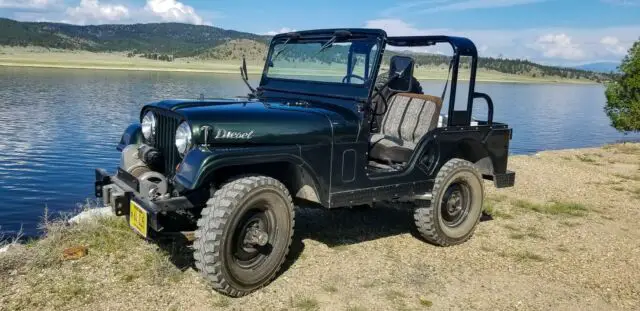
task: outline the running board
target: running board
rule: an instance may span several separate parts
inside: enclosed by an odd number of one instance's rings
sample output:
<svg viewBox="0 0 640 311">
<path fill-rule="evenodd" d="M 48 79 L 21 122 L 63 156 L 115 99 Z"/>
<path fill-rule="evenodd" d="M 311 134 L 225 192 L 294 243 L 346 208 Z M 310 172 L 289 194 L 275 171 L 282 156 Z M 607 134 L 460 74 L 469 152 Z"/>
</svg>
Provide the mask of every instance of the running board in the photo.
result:
<svg viewBox="0 0 640 311">
<path fill-rule="evenodd" d="M 402 198 L 413 198 L 416 196 L 424 196 L 423 194 L 417 195 L 419 193 L 424 193 L 433 187 L 433 180 L 428 180 L 426 181 L 422 181 L 398 184 L 393 184 L 381 186 L 377 186 L 349 191 L 344 191 L 330 194 L 330 208 L 350 206 L 365 204 L 370 204 L 375 202 L 392 201 Z"/>
</svg>

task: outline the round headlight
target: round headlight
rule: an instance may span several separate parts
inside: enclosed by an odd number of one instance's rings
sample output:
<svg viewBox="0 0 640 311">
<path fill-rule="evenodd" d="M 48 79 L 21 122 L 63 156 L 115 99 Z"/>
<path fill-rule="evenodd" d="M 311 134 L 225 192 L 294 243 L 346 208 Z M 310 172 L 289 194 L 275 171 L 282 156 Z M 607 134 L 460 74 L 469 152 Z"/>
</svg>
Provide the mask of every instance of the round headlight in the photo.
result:
<svg viewBox="0 0 640 311">
<path fill-rule="evenodd" d="M 192 133 L 190 125 L 186 122 L 182 122 L 179 126 L 176 132 L 176 140 L 175 142 L 177 149 L 182 157 L 190 148 L 192 144 Z"/>
<path fill-rule="evenodd" d="M 154 135 L 155 137 L 156 129 L 156 120 L 155 116 L 152 111 L 148 111 L 144 116 L 142 120 L 141 125 L 143 135 L 146 140 L 150 140 Z"/>
</svg>

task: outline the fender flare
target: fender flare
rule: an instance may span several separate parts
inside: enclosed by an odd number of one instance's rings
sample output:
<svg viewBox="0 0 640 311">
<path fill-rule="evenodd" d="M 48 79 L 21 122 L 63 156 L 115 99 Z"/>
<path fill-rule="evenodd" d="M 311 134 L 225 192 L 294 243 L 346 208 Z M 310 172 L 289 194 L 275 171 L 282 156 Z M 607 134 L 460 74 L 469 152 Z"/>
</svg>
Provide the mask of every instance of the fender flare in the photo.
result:
<svg viewBox="0 0 640 311">
<path fill-rule="evenodd" d="M 141 125 L 138 123 L 133 123 L 128 126 L 123 133 L 121 137 L 120 141 L 117 146 L 116 149 L 121 152 L 123 151 L 125 147 L 131 144 L 137 145 L 143 143 L 143 137 L 141 129 Z"/>
<path fill-rule="evenodd" d="M 194 190 L 200 188 L 218 172 L 222 169 L 232 166 L 262 164 L 267 165 L 271 163 L 287 163 L 295 166 L 304 171 L 305 177 L 311 177 L 312 187 L 321 201 L 325 198 L 324 191 L 312 167 L 300 157 L 298 147 L 286 146 L 288 147 L 263 147 L 251 148 L 251 155 L 247 154 L 246 148 L 211 150 L 205 148 L 195 149 L 188 153 L 179 168 L 174 178 L 174 180 L 187 190 Z M 295 196 L 294 192 L 291 196 Z"/>
</svg>

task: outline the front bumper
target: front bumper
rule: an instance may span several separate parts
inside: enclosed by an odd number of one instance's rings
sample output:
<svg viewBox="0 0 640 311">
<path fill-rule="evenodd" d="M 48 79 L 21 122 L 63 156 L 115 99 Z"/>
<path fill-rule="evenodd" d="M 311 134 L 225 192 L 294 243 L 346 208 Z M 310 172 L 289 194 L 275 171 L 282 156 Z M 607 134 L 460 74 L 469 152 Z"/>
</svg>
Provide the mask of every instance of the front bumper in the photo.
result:
<svg viewBox="0 0 640 311">
<path fill-rule="evenodd" d="M 169 212 L 191 209 L 201 206 L 206 200 L 204 191 L 195 191 L 188 194 L 161 199 L 151 199 L 140 193 L 140 182 L 136 177 L 121 169 L 113 176 L 109 175 L 104 169 L 95 169 L 95 196 L 102 199 L 105 206 L 110 206 L 116 215 L 129 217 L 131 200 L 146 211 L 148 216 L 147 221 L 148 227 L 157 232 L 163 231 L 165 227 L 162 216 Z"/>
</svg>

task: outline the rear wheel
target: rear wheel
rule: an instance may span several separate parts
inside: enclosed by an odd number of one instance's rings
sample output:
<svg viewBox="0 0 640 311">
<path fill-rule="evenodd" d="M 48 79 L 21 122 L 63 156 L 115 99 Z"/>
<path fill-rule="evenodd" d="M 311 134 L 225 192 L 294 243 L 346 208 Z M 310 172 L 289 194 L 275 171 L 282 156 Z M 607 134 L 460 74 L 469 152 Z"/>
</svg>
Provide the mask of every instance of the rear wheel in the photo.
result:
<svg viewBox="0 0 640 311">
<path fill-rule="evenodd" d="M 420 234 L 429 242 L 441 246 L 450 246 L 465 242 L 472 236 L 481 217 L 484 192 L 482 178 L 473 163 L 460 159 L 450 159 L 440 170 L 437 175 L 432 192 L 432 200 L 427 204 L 416 209 L 414 215 L 415 223 Z"/>
<path fill-rule="evenodd" d="M 271 281 L 279 270 L 287 255 L 292 239 L 294 224 L 294 213 L 292 199 L 285 186 L 273 178 L 261 176 L 239 178 L 222 186 L 207 203 L 207 207 L 203 209 L 196 234 L 194 257 L 197 270 L 211 282 L 216 290 L 229 296 L 240 297 L 259 289 Z"/>
</svg>

